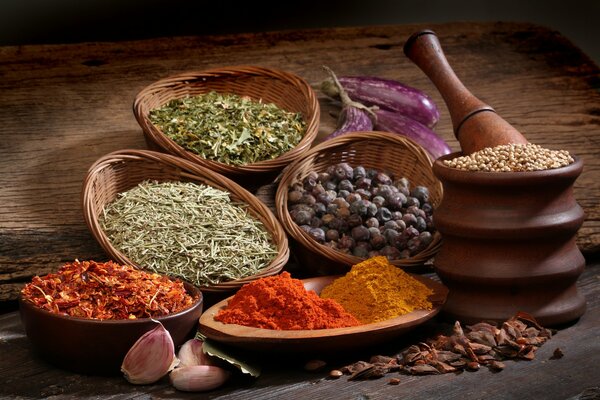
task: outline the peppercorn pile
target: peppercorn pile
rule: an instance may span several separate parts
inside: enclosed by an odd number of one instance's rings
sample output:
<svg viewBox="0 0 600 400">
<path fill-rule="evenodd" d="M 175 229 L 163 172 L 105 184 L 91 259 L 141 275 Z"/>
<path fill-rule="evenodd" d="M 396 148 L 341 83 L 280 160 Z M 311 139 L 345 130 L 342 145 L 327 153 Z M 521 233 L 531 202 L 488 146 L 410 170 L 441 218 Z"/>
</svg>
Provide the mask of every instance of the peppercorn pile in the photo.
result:
<svg viewBox="0 0 600 400">
<path fill-rule="evenodd" d="M 438 374 L 463 371 L 477 371 L 483 364 L 493 371 L 500 371 L 506 367 L 503 361 L 513 359 L 534 360 L 536 350 L 553 336 L 552 331 L 539 325 L 531 315 L 521 312 L 498 326 L 484 322 L 469 326 L 464 330 L 457 320 L 450 336 L 440 335 L 434 339 L 411 346 L 396 356 L 372 356 L 369 362 L 359 361 L 336 370 L 350 376 L 349 380 L 369 379 L 380 378 L 391 372 L 400 372 L 415 375 Z M 557 349 L 551 358 L 560 358 L 563 354 Z M 329 376 L 340 375 L 336 372 Z"/>
<path fill-rule="evenodd" d="M 408 258 L 420 252 L 432 243 L 435 230 L 432 220 L 433 209 L 428 188 L 423 186 L 411 187 L 409 180 L 404 177 L 398 179 L 381 171 L 361 166 L 352 167 L 347 162 L 330 166 L 324 173 L 311 172 L 300 182 L 292 184 L 288 193 L 288 209 L 292 220 L 315 240 L 342 252 L 363 258 L 373 257 L 382 255 L 391 260 Z"/>
</svg>

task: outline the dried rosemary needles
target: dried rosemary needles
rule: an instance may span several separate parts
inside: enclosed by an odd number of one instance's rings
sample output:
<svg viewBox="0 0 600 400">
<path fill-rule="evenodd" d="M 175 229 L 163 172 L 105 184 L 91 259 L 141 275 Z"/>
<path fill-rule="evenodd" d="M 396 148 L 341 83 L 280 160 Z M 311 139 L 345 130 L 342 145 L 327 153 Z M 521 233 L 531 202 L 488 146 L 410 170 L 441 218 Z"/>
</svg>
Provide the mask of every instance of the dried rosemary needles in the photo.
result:
<svg viewBox="0 0 600 400">
<path fill-rule="evenodd" d="M 149 117 L 152 123 L 161 129 L 165 135 L 184 148 L 207 159 L 231 165 L 242 165 L 275 158 L 292 149 L 301 141 L 306 129 L 306 124 L 300 113 L 289 112 L 272 103 L 265 103 L 233 94 L 221 94 L 213 91 L 205 94 L 172 100 L 163 106 L 150 111 Z"/>
<path fill-rule="evenodd" d="M 120 195 L 117 199 L 105 207 L 100 217 L 100 224 L 114 247 L 122 252 L 134 262 L 148 270 L 181 278 L 199 286 L 203 286 L 254 275 L 269 264 L 278 253 L 269 233 L 260 221 L 248 213 L 246 205 L 236 204 L 231 201 L 227 192 L 209 186 L 185 182 L 160 182 L 146 181 Z"/>
</svg>

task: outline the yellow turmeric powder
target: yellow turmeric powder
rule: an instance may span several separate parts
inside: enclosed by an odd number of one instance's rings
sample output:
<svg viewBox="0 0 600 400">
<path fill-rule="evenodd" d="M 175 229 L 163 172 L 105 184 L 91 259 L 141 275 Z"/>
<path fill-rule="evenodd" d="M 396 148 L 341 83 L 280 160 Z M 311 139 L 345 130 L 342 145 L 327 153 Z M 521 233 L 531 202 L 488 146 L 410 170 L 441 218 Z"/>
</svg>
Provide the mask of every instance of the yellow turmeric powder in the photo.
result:
<svg viewBox="0 0 600 400">
<path fill-rule="evenodd" d="M 353 266 L 346 275 L 335 280 L 321 291 L 321 297 L 333 299 L 342 305 L 344 309 L 355 317 L 362 323 L 366 324 L 390 319 L 410 312 L 416 309 L 430 310 L 433 306 L 427 299 L 434 291 L 399 268 L 391 264 L 385 256 L 373 257 Z"/>
</svg>

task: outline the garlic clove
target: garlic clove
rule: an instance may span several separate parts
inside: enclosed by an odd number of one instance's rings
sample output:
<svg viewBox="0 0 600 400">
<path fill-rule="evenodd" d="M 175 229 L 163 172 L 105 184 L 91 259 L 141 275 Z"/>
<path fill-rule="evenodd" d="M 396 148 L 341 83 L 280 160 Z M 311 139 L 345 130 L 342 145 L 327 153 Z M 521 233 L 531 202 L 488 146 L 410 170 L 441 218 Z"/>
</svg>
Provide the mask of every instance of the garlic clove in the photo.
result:
<svg viewBox="0 0 600 400">
<path fill-rule="evenodd" d="M 194 365 L 190 366 L 180 367 L 173 370 L 170 374 L 170 382 L 177 390 L 190 392 L 199 391 L 208 391 L 217 388 L 226 382 L 229 377 L 229 372 L 219 367 L 204 365 Z"/>
<path fill-rule="evenodd" d="M 203 352 L 203 341 L 194 338 L 187 341 L 181 346 L 177 355 L 180 362 L 178 367 L 190 366 L 195 365 L 215 365 L 214 360 L 208 355 Z"/>
<path fill-rule="evenodd" d="M 175 355 L 174 343 L 170 334 L 160 322 L 156 321 L 158 324 L 155 328 L 147 332 L 138 339 L 127 353 L 122 364 L 121 369 L 125 377 L 130 383 L 137 384 L 149 384 L 157 381 L 171 371 L 178 365 L 179 361 Z"/>
</svg>

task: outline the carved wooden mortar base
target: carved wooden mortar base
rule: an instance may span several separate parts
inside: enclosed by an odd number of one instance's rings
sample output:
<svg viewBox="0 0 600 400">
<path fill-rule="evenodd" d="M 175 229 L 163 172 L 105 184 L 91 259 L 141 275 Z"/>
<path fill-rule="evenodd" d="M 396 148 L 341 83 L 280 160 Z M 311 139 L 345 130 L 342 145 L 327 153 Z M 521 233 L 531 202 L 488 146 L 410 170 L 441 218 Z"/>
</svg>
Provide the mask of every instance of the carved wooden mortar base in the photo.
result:
<svg viewBox="0 0 600 400">
<path fill-rule="evenodd" d="M 519 311 L 531 313 L 541 325 L 552 326 L 570 322 L 580 317 L 585 311 L 585 300 L 578 292 L 575 283 L 585 267 L 585 260 L 575 242 L 577 232 L 584 220 L 584 212 L 574 199 L 572 186 L 584 167 L 581 159 L 575 157 L 575 163 L 562 168 L 530 172 L 480 172 L 464 171 L 445 166 L 443 160 L 458 157 L 461 153 L 453 153 L 436 160 L 433 171 L 443 184 L 444 193 L 442 201 L 434 213 L 434 222 L 443 237 L 442 246 L 434 261 L 435 270 L 450 291 L 443 311 L 446 316 L 468 324 L 485 320 L 504 321 Z"/>
</svg>

